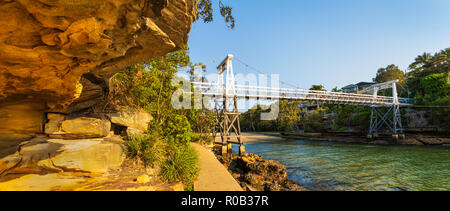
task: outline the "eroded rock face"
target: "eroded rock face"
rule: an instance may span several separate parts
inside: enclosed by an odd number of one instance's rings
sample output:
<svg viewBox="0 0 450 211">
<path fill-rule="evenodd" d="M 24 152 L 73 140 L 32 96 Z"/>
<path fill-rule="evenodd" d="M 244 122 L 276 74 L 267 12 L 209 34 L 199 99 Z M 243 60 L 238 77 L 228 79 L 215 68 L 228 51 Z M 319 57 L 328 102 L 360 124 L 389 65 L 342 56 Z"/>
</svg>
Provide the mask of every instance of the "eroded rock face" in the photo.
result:
<svg viewBox="0 0 450 211">
<path fill-rule="evenodd" d="M 38 133 L 43 133 L 44 112 L 72 113 L 91 107 L 103 99 L 107 85 L 108 78 L 127 66 L 156 57 L 186 46 L 191 26 L 197 15 L 196 0 L 25 0 L 2 0 L 0 6 L 0 158 L 16 148 L 18 143 L 33 137 Z"/>
<path fill-rule="evenodd" d="M 0 158 L 7 154 L 12 153 L 15 151 L 18 144 L 23 141 L 28 140 L 35 136 L 36 133 L 40 133 L 43 131 L 44 119 L 44 113 L 45 105 L 41 103 L 37 102 L 31 102 L 26 99 L 24 100 L 18 99 L 11 102 L 6 102 L 0 103 Z"/>
<path fill-rule="evenodd" d="M 49 121 L 45 127 L 45 132 L 49 137 L 56 138 L 95 138 L 104 137 L 108 135 L 111 128 L 111 123 L 107 120 L 103 120 L 95 118 L 80 117 L 78 118 L 65 120 L 64 116 L 56 114 L 48 114 Z"/>
<path fill-rule="evenodd" d="M 45 103 L 52 109 L 57 109 L 69 104 L 80 96 L 83 86 L 80 82 L 81 75 L 88 73 L 100 80 L 108 78 L 124 67 L 152 58 L 160 56 L 182 47 L 187 43 L 189 30 L 196 17 L 196 0 L 79 0 L 75 1 L 53 0 L 7 0 L 0 3 L 0 95 L 2 99 L 17 95 L 29 96 Z"/>
</svg>

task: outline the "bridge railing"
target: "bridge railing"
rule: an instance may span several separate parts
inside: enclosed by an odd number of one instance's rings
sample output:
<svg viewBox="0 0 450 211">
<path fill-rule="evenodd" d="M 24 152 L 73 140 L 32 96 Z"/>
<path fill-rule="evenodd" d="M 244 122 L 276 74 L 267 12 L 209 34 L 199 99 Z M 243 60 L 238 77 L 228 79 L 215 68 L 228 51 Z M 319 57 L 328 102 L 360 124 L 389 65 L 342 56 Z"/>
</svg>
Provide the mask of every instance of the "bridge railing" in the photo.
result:
<svg viewBox="0 0 450 211">
<path fill-rule="evenodd" d="M 367 105 L 389 106 L 394 104 L 394 100 L 393 97 L 381 96 L 377 96 L 366 94 L 360 94 L 336 92 L 322 91 L 301 89 L 279 88 L 244 85 L 235 85 L 234 90 L 235 96 L 239 98 L 258 99 L 284 99 L 299 100 L 316 101 L 332 103 Z M 215 83 L 194 82 L 194 87 L 201 90 L 202 94 L 214 97 L 224 97 L 224 88 L 219 86 Z M 411 101 L 407 98 L 399 98 L 399 105 L 409 105 Z"/>
</svg>

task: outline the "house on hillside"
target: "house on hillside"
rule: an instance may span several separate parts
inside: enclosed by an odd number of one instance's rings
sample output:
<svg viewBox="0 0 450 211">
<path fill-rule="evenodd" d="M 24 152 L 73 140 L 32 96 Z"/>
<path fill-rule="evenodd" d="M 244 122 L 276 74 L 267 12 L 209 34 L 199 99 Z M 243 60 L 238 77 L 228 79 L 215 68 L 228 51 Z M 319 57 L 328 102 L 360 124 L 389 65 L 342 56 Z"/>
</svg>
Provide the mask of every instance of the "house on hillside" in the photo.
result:
<svg viewBox="0 0 450 211">
<path fill-rule="evenodd" d="M 367 92 L 372 85 L 376 83 L 373 82 L 360 82 L 356 84 L 351 84 L 344 87 L 342 87 L 343 92 L 346 93 L 363 93 Z"/>
</svg>

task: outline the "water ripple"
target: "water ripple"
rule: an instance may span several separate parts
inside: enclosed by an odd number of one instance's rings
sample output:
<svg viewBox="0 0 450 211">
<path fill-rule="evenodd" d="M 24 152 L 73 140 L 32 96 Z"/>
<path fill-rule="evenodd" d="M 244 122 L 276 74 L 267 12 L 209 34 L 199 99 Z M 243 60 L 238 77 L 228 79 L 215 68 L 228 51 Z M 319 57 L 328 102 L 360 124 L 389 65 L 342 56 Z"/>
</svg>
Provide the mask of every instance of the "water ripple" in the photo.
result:
<svg viewBox="0 0 450 211">
<path fill-rule="evenodd" d="M 312 190 L 390 190 L 394 191 L 415 190 L 450 190 L 450 153 L 449 148 L 441 147 L 397 146 L 378 146 L 370 145 L 294 140 L 279 141 L 245 144 L 248 152 L 260 155 L 265 159 L 276 160 L 286 165 L 290 180 L 295 180 L 305 187 Z"/>
</svg>

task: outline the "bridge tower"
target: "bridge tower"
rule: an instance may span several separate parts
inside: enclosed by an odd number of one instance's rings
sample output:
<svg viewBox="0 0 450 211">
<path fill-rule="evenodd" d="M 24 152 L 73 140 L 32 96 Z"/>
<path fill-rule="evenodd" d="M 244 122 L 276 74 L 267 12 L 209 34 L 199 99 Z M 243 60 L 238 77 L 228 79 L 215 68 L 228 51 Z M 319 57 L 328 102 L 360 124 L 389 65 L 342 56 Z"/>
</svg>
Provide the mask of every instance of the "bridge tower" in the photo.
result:
<svg viewBox="0 0 450 211">
<path fill-rule="evenodd" d="M 374 101 L 378 97 L 377 94 L 379 90 L 385 89 L 392 88 L 392 105 L 386 109 L 386 107 L 382 108 L 376 105 L 371 105 L 371 111 L 370 124 L 368 138 L 376 138 L 380 134 L 379 130 L 384 126 L 392 132 L 392 136 L 394 140 L 398 140 L 399 137 L 403 138 L 405 137 L 401 120 L 400 107 L 396 84 L 398 80 L 391 81 L 372 85 Z"/>
<path fill-rule="evenodd" d="M 220 64 L 217 68 L 218 72 L 217 81 L 217 93 L 223 93 L 222 97 L 215 98 L 216 124 L 215 130 L 213 134 L 215 142 L 217 136 L 220 135 L 221 141 L 220 143 L 222 155 L 226 154 L 232 150 L 232 144 L 239 144 L 239 154 L 242 155 L 245 151 L 242 138 L 239 118 L 240 114 L 238 110 L 234 76 L 232 63 L 233 55 L 229 54 L 227 56 Z M 224 79 L 224 74 L 225 76 L 225 82 Z"/>
</svg>

